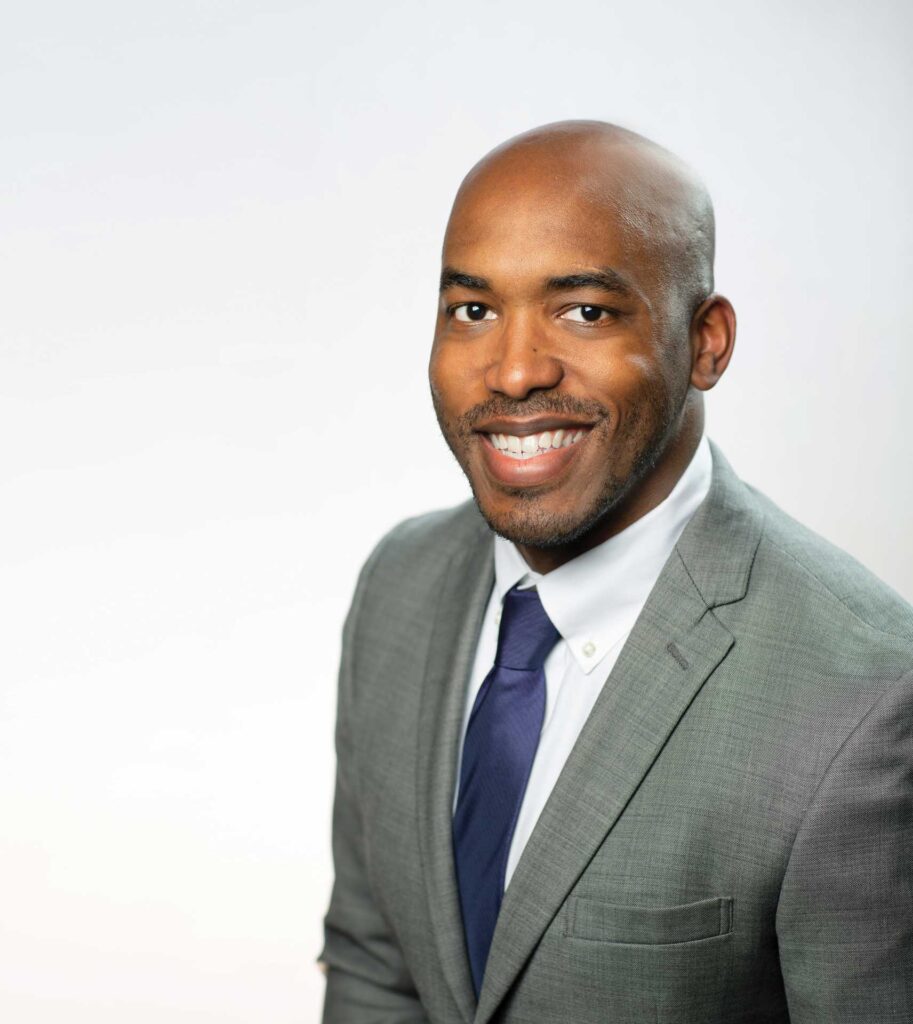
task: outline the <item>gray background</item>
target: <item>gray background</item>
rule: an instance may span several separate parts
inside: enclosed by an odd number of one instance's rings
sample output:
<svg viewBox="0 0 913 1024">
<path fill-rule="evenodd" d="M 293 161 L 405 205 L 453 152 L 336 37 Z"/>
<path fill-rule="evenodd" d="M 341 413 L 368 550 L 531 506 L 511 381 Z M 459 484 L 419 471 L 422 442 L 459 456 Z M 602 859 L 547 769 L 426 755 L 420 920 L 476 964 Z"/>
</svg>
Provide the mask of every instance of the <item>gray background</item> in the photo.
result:
<svg viewBox="0 0 913 1024">
<path fill-rule="evenodd" d="M 4 4 L 0 33 L 0 299 L 0 617 L 0 1016 L 17 1023 L 315 1022 L 323 985 L 313 964 L 331 875 L 328 816 L 333 765 L 331 742 L 338 632 L 358 566 L 381 532 L 405 515 L 462 500 L 466 488 L 436 431 L 425 380 L 440 239 L 453 191 L 467 167 L 496 142 L 536 124 L 565 117 L 611 118 L 654 137 L 694 163 L 715 195 L 719 227 L 718 287 L 733 300 L 741 321 L 733 365 L 709 402 L 710 431 L 739 473 L 913 599 L 911 440 L 907 402 L 913 377 L 911 255 L 910 8 L 901 2 L 555 3 L 533 2 L 306 4 L 183 2 Z"/>
</svg>

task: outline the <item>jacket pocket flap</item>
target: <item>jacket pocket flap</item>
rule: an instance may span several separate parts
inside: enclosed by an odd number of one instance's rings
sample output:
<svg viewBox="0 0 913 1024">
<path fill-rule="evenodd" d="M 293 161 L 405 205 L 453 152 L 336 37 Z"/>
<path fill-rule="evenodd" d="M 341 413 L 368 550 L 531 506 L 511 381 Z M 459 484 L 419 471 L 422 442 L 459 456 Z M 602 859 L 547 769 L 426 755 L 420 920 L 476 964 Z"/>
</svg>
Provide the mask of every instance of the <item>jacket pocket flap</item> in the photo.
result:
<svg viewBox="0 0 913 1024">
<path fill-rule="evenodd" d="M 581 897 L 571 897 L 565 934 L 572 937 L 610 942 L 642 944 L 667 944 L 691 941 L 724 935 L 731 931 L 733 898 L 729 897 L 711 898 L 689 904 L 670 907 L 640 907 L 615 905 Z"/>
</svg>

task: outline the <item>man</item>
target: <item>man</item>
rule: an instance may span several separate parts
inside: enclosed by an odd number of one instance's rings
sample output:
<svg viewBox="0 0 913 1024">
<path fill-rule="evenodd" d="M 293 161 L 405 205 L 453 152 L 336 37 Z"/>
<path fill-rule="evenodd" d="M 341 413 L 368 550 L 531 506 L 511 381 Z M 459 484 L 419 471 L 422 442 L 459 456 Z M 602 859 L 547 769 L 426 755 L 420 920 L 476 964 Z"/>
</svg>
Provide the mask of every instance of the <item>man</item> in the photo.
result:
<svg viewBox="0 0 913 1024">
<path fill-rule="evenodd" d="M 338 771 L 334 823 L 335 886 L 326 920 L 327 1024 L 602 1022 L 793 1022 L 825 1024 L 913 1022 L 913 610 L 854 561 L 805 529 L 740 480 L 704 434 L 703 395 L 724 373 L 734 347 L 735 317 L 729 302 L 712 291 L 713 213 L 704 188 L 680 161 L 640 136 L 602 123 L 567 122 L 527 132 L 491 152 L 463 180 L 447 228 L 430 382 L 440 428 L 471 484 L 476 503 L 405 522 L 380 543 L 361 574 L 344 633 L 337 726 Z"/>
</svg>

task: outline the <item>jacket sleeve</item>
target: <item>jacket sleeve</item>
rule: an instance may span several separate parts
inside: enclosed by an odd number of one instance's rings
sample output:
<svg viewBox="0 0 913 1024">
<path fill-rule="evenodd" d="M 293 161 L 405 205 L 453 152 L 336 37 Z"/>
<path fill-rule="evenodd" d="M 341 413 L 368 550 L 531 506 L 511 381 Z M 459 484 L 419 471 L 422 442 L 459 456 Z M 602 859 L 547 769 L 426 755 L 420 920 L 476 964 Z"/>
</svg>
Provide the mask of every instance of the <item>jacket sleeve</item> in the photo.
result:
<svg viewBox="0 0 913 1024">
<path fill-rule="evenodd" d="M 847 738 L 835 756 L 804 816 L 784 878 L 777 914 L 777 932 L 784 985 L 792 1024 L 891 1024 L 913 1020 L 913 672 L 896 681 Z"/>
<path fill-rule="evenodd" d="M 352 729 L 353 682 L 355 677 L 355 640 L 364 593 L 379 552 L 379 547 L 363 568 L 343 632 L 336 726 L 337 769 L 333 817 L 333 849 L 335 877 L 329 908 L 325 918 L 325 944 L 319 958 L 328 974 L 322 1024 L 428 1024 L 396 938 L 373 894 L 365 856 L 355 748 Z"/>
</svg>

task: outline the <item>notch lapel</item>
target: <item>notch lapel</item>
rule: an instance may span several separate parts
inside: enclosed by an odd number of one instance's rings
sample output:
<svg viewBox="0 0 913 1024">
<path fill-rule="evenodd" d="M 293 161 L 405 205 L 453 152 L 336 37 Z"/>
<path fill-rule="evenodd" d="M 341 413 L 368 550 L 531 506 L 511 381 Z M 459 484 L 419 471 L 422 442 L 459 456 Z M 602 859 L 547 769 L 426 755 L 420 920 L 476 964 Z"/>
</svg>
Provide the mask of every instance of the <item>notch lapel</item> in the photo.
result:
<svg viewBox="0 0 913 1024">
<path fill-rule="evenodd" d="M 449 562 L 434 621 L 420 705 L 417 771 L 417 801 L 419 836 L 430 918 L 440 957 L 441 967 L 464 1021 L 471 1021 L 477 1008 L 466 950 L 452 848 L 452 808 L 456 783 L 456 767 L 467 686 L 484 613 L 494 581 L 491 533 L 485 528 Z"/>
<path fill-rule="evenodd" d="M 579 878 L 655 760 L 669 736 L 703 684 L 735 642 L 711 609 L 744 596 L 753 557 L 760 538 L 762 521 L 745 486 L 736 477 L 713 444 L 714 476 L 708 497 L 687 526 L 654 587 L 560 775 L 522 855 L 504 897 L 486 969 L 475 1024 L 489 1021 Z"/>
</svg>

